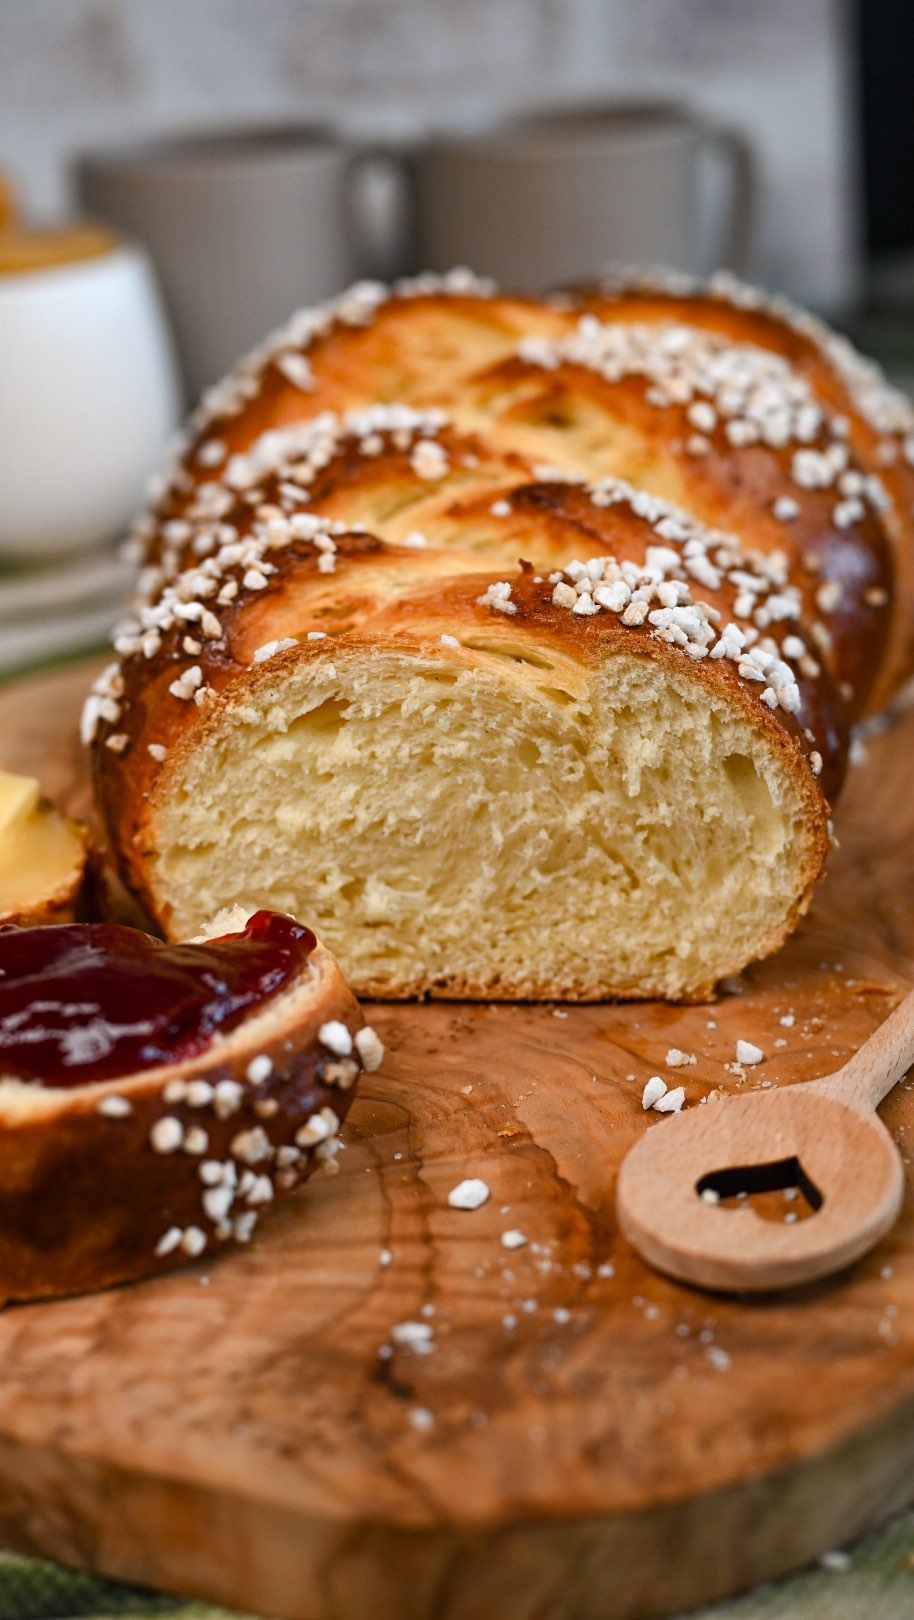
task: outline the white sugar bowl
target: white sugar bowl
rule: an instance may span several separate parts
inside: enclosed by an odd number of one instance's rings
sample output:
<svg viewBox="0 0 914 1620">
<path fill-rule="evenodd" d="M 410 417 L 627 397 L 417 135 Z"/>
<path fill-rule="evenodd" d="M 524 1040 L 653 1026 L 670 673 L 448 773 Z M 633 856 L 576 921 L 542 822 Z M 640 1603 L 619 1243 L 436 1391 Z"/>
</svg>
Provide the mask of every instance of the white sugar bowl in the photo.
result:
<svg viewBox="0 0 914 1620">
<path fill-rule="evenodd" d="M 181 400 L 175 359 L 158 289 L 145 253 L 103 229 L 89 226 L 68 231 L 31 234 L 0 230 L 0 560 L 23 563 L 94 548 L 123 532 L 180 416 Z"/>
</svg>

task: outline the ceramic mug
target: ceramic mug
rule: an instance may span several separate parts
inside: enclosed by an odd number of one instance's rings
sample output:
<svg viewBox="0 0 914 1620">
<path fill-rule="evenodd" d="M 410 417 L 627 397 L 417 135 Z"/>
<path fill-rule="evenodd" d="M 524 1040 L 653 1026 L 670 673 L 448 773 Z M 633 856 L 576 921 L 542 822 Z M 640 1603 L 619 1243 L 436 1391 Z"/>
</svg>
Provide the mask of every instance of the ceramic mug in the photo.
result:
<svg viewBox="0 0 914 1620">
<path fill-rule="evenodd" d="M 79 258 L 35 263 L 10 240 L 11 254 L 0 253 L 0 556 L 20 563 L 94 547 L 119 535 L 141 502 L 146 481 L 161 460 L 166 440 L 178 422 L 181 404 L 176 363 L 157 286 L 144 251 L 113 239 Z"/>
<path fill-rule="evenodd" d="M 404 160 L 412 192 L 413 240 L 410 255 L 416 266 L 440 271 L 461 262 L 517 291 L 532 291 L 591 277 L 613 262 L 668 266 L 699 274 L 721 263 L 742 272 L 749 252 L 756 187 L 754 159 L 746 138 L 674 103 L 635 103 L 556 110 L 533 114 L 474 137 L 435 136 Z M 710 233 L 706 170 L 709 153 L 723 170 L 722 228 Z"/>
<path fill-rule="evenodd" d="M 296 309 L 339 292 L 359 272 L 347 215 L 347 194 L 352 152 L 325 127 L 275 127 L 180 136 L 84 155 L 76 161 L 76 183 L 86 208 L 146 243 L 162 280 L 176 334 L 189 396 L 193 400 Z"/>
</svg>

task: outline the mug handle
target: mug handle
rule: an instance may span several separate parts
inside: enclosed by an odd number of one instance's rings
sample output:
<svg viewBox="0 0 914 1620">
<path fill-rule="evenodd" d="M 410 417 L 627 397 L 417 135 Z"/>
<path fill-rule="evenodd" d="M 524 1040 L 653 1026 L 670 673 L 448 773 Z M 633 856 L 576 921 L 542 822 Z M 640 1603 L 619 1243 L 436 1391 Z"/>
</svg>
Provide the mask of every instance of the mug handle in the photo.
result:
<svg viewBox="0 0 914 1620">
<path fill-rule="evenodd" d="M 741 275 L 746 272 L 754 239 L 758 198 L 758 166 L 753 145 L 740 130 L 695 119 L 695 127 L 705 146 L 721 161 L 725 171 L 728 203 L 728 224 L 721 244 L 723 264 Z"/>
<path fill-rule="evenodd" d="M 344 180 L 344 219 L 351 252 L 358 275 L 387 280 L 410 273 L 413 269 L 417 242 L 417 215 L 415 189 L 415 165 L 420 146 L 380 144 L 356 148 L 351 152 Z M 377 191 L 373 200 L 369 193 L 373 185 Z"/>
</svg>

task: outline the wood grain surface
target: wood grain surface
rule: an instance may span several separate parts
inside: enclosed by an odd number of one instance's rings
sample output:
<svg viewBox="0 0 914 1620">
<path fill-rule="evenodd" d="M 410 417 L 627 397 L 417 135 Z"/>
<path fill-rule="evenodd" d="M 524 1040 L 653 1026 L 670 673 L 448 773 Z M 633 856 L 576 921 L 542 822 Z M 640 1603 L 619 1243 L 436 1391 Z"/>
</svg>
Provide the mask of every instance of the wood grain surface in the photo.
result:
<svg viewBox="0 0 914 1620">
<path fill-rule="evenodd" d="M 121 1576 L 297 1620 L 615 1620 L 680 1610 L 799 1564 L 914 1498 L 914 1214 L 907 1143 L 914 1128 L 910 1081 L 899 1085 L 880 1111 L 904 1154 L 908 1179 L 901 1221 L 874 1252 L 843 1277 L 787 1294 L 735 1300 L 683 1288 L 649 1271 L 619 1236 L 612 1208 L 616 1166 L 647 1124 L 640 1093 L 652 1073 L 684 1085 L 690 1109 L 711 1091 L 790 1083 L 835 1070 L 914 982 L 914 714 L 871 744 L 842 801 L 831 873 L 793 944 L 708 1007 L 373 1006 L 369 1016 L 389 1045 L 389 1061 L 361 1087 L 337 1177 L 320 1176 L 276 1212 L 250 1249 L 104 1295 L 5 1310 L 0 1318 L 0 1541 Z M 83 666 L 0 692 L 0 766 L 34 771 L 73 807 L 87 803 L 73 721 L 92 670 Z M 447 1193 L 465 1177 L 483 1177 L 492 1196 L 474 1212 L 449 1207 Z M 733 1073 L 736 1039 L 761 1046 L 765 1062 Z M 696 1055 L 694 1065 L 666 1068 L 670 1047 Z M 767 1194 L 767 1214 L 783 1220 L 783 1194 Z M 512 1230 L 527 1240 L 514 1249 L 501 1242 Z"/>
</svg>

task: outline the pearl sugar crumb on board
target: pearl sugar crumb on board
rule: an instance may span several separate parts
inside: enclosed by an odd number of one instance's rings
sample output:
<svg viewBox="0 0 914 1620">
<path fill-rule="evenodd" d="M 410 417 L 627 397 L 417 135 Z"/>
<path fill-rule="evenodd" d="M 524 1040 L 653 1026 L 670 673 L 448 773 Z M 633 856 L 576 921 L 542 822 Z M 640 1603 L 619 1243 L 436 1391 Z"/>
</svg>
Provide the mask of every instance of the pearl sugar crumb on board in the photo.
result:
<svg viewBox="0 0 914 1620">
<path fill-rule="evenodd" d="M 681 1050 L 677 1048 L 671 1048 L 667 1051 L 665 1062 L 668 1067 L 678 1067 L 692 1065 L 696 1064 L 697 1060 L 695 1055 Z"/>
<path fill-rule="evenodd" d="M 763 1062 L 765 1054 L 762 1049 L 753 1043 L 743 1040 L 736 1040 L 736 1062 L 748 1066 L 753 1066 Z"/>
<path fill-rule="evenodd" d="M 526 1235 L 518 1229 L 511 1229 L 502 1233 L 501 1238 L 501 1243 L 504 1248 L 508 1250 L 515 1250 L 525 1246 L 528 1241 Z"/>
<path fill-rule="evenodd" d="M 682 1085 L 671 1090 L 660 1076 L 654 1075 L 647 1081 L 642 1094 L 642 1107 L 644 1111 L 653 1110 L 663 1113 L 679 1112 L 685 1104 L 685 1091 Z"/>
<path fill-rule="evenodd" d="M 655 1075 L 650 1078 L 644 1088 L 642 1095 L 642 1108 L 646 1111 L 652 1109 L 655 1105 L 667 1092 L 667 1086 L 660 1076 Z"/>
<path fill-rule="evenodd" d="M 431 1354 L 434 1348 L 432 1325 L 424 1321 L 406 1320 L 394 1325 L 390 1331 L 390 1338 L 394 1345 L 412 1350 L 415 1354 L 424 1355 Z"/>
<path fill-rule="evenodd" d="M 384 1046 L 374 1029 L 367 1024 L 355 1034 L 354 1044 L 364 1070 L 369 1073 L 375 1072 L 383 1061 L 385 1050 Z"/>
<path fill-rule="evenodd" d="M 451 1208 L 470 1211 L 476 1210 L 486 1203 L 490 1196 L 490 1189 L 484 1181 L 478 1178 L 467 1178 L 462 1181 L 452 1188 L 448 1194 L 447 1201 Z"/>
<path fill-rule="evenodd" d="M 684 1087 L 680 1086 L 667 1092 L 654 1103 L 654 1108 L 657 1112 L 670 1113 L 681 1111 L 685 1101 Z"/>
</svg>

